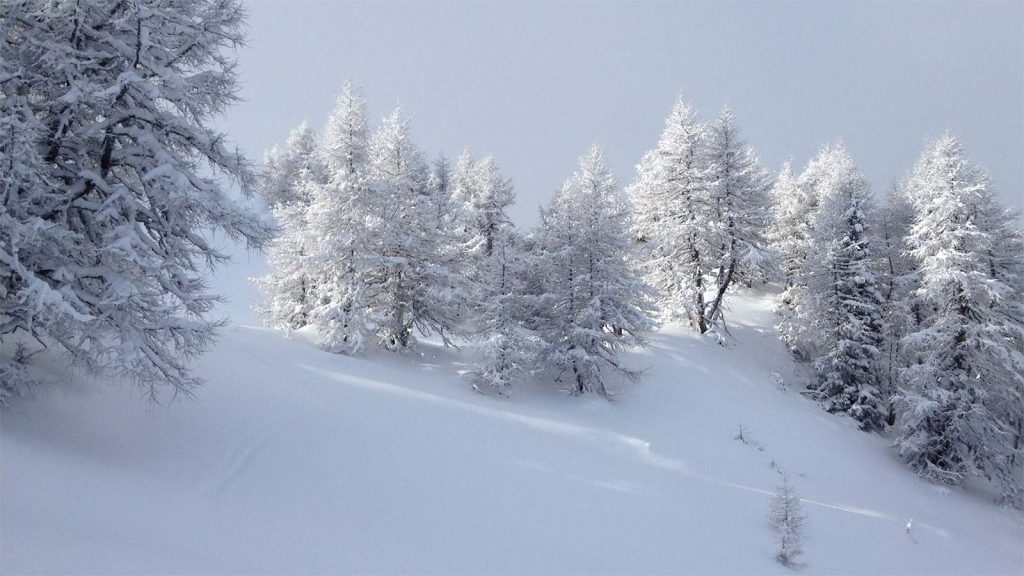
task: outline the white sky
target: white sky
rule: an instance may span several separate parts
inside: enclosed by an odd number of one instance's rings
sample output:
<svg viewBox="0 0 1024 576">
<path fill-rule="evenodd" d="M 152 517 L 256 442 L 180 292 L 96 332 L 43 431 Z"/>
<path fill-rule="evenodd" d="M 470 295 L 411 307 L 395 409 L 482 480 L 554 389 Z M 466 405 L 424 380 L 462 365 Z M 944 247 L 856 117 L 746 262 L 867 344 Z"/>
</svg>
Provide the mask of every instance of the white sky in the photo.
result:
<svg viewBox="0 0 1024 576">
<path fill-rule="evenodd" d="M 232 109 L 221 123 L 238 145 L 257 160 L 303 119 L 321 128 L 341 84 L 348 78 L 363 88 L 374 123 L 398 103 L 412 119 L 414 139 L 429 158 L 443 150 L 453 161 L 464 147 L 478 157 L 491 153 L 516 186 L 518 201 L 511 214 L 519 224 L 535 224 L 537 209 L 575 168 L 576 160 L 592 142 L 602 144 L 621 184 L 629 184 L 641 154 L 654 146 L 673 101 L 680 93 L 706 120 L 716 116 L 724 105 L 732 106 L 745 137 L 773 171 L 790 158 L 800 170 L 824 143 L 841 138 L 879 192 L 911 167 L 925 142 L 948 129 L 961 138 L 969 155 L 987 170 L 1009 206 L 1024 204 L 1024 2 L 718 3 L 650 3 L 502 2 L 398 3 L 279 1 L 249 1 L 249 45 L 238 53 L 245 102 Z"/>
</svg>

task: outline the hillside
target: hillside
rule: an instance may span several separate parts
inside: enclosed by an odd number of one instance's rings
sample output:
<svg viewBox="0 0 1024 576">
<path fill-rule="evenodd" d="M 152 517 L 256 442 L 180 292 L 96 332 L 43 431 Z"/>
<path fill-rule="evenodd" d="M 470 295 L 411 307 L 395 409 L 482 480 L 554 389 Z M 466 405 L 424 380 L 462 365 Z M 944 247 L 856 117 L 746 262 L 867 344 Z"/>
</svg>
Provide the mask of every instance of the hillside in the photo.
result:
<svg viewBox="0 0 1024 576">
<path fill-rule="evenodd" d="M 772 372 L 791 385 L 800 378 L 773 330 L 773 293 L 742 293 L 732 308 L 733 344 L 726 348 L 670 325 L 654 336 L 650 349 L 630 355 L 631 365 L 647 368 L 643 380 L 609 402 L 596 397 L 569 398 L 538 385 L 518 385 L 507 399 L 476 394 L 458 378 L 470 356 L 423 343 L 422 358 L 381 356 L 357 359 L 322 353 L 303 338 L 256 327 L 246 310 L 248 266 L 228 270 L 217 282 L 237 300 L 230 309 L 237 320 L 198 365 L 207 383 L 193 399 L 150 408 L 125 385 L 96 384 L 77 374 L 22 398 L 2 413 L 0 571 L 6 573 L 789 573 L 773 559 L 775 542 L 765 520 L 771 493 L 785 468 L 805 500 L 808 521 L 803 573 L 892 574 L 1022 573 L 1024 530 L 1019 514 L 993 506 L 984 493 L 940 488 L 918 479 L 887 450 L 887 438 L 860 433 L 850 420 L 825 413 L 790 386 L 780 391 Z M 741 424 L 747 443 L 735 439 Z"/>
</svg>

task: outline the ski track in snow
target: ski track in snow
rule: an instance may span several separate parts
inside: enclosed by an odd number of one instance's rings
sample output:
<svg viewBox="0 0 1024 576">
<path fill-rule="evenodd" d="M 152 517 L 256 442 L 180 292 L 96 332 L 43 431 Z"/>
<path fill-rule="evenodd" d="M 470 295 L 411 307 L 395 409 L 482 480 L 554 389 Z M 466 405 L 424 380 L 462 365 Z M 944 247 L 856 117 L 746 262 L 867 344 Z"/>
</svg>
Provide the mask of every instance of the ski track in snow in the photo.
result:
<svg viewBox="0 0 1024 576">
<path fill-rule="evenodd" d="M 234 449 L 223 471 L 215 475 L 215 480 L 208 491 L 212 497 L 220 497 L 227 493 L 231 488 L 245 473 L 257 456 L 270 440 L 270 434 L 265 434 L 256 437 Z"/>
<path fill-rule="evenodd" d="M 342 381 L 348 385 L 354 385 L 376 391 L 518 424 L 542 432 L 581 441 L 600 448 L 606 448 L 611 444 L 632 455 L 637 461 L 684 477 L 769 497 L 774 496 L 774 491 L 736 483 L 694 472 L 689 469 L 684 461 L 651 450 L 651 443 L 642 439 L 606 430 L 531 416 L 443 397 L 427 392 L 407 388 L 373 379 L 346 375 L 342 377 L 331 371 L 305 364 L 299 364 L 301 368 L 317 373 L 324 378 Z M 908 515 L 896 515 L 847 504 L 828 503 L 801 497 L 802 502 L 815 506 L 902 525 L 907 521 Z M 618 484 L 577 477 L 581 480 L 602 487 L 629 492 L 632 488 Z M 916 519 L 914 524 L 948 539 L 949 534 L 945 529 Z"/>
</svg>

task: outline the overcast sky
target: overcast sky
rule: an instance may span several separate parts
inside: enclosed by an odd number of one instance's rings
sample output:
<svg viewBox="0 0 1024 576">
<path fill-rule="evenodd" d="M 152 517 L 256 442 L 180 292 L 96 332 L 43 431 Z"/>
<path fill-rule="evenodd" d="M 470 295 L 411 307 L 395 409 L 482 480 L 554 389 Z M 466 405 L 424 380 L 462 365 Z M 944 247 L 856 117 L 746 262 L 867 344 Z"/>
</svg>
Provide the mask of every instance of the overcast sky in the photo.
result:
<svg viewBox="0 0 1024 576">
<path fill-rule="evenodd" d="M 348 78 L 363 88 L 374 124 L 398 103 L 411 118 L 414 139 L 429 158 L 443 151 L 454 160 L 465 147 L 479 158 L 490 153 L 515 184 L 518 200 L 511 216 L 520 224 L 535 224 L 537 209 L 575 168 L 576 160 L 591 143 L 601 144 L 621 184 L 631 182 L 637 160 L 656 142 L 672 103 L 679 94 L 708 120 L 730 105 L 746 138 L 773 172 L 789 158 L 800 169 L 825 142 L 842 139 L 876 190 L 884 190 L 913 164 L 925 142 L 949 129 L 962 140 L 969 155 L 986 169 L 1008 204 L 1021 208 L 1024 185 L 1024 2 L 948 2 L 596 3 L 554 2 L 376 3 L 289 1 L 249 1 L 249 45 L 238 52 L 245 102 L 232 109 L 222 123 L 234 141 L 256 160 L 304 119 L 320 129 L 342 83 Z"/>
</svg>

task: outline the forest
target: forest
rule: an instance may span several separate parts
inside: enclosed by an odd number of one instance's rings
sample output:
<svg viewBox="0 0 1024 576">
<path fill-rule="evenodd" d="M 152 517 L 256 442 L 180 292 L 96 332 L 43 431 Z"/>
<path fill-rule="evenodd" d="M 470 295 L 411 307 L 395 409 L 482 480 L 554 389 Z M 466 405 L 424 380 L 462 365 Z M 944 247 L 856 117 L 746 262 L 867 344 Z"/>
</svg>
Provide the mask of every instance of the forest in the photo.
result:
<svg viewBox="0 0 1024 576">
<path fill-rule="evenodd" d="M 357 82 L 343 83 L 322 126 L 302 122 L 256 163 L 236 148 L 214 121 L 240 101 L 235 55 L 245 41 L 245 9 L 235 0 L 6 0 L 0 3 L 0 406 L 16 424 L 11 449 L 46 426 L 25 415 L 52 393 L 56 383 L 126 382 L 157 411 L 169 397 L 202 413 L 202 398 L 232 378 L 219 367 L 230 363 L 263 365 L 245 354 L 241 341 L 322 382 L 387 392 L 559 437 L 597 438 L 662 474 L 696 477 L 681 457 L 662 456 L 630 426 L 644 426 L 641 415 L 615 432 L 581 423 L 580 409 L 614 413 L 631 398 L 657 395 L 669 381 L 682 399 L 665 408 L 669 419 L 689 420 L 709 393 L 700 384 L 738 394 L 746 374 L 769 392 L 797 390 L 787 402 L 808 401 L 934 486 L 964 487 L 1016 513 L 1024 506 L 1024 229 L 1021 214 L 1005 204 L 995 184 L 951 131 L 927 142 L 915 162 L 890 184 L 871 183 L 841 139 L 825 142 L 806 165 L 767 166 L 741 131 L 742 109 L 703 117 L 685 95 L 664 94 L 668 112 L 659 137 L 636 159 L 635 172 L 617 176 L 606 155 L 618 145 L 613 139 L 581 150 L 577 166 L 566 166 L 564 183 L 546 199 L 536 227 L 517 226 L 509 214 L 518 194 L 511 178 L 492 154 L 429 157 L 417 146 L 413 124 L 400 105 L 378 121 Z M 766 466 L 783 482 L 773 495 L 769 526 L 778 534 L 777 561 L 798 568 L 805 520 L 801 504 L 885 519 L 905 521 L 856 507 L 800 497 L 796 486 L 806 473 L 788 474 L 773 455 Z M 252 280 L 260 297 L 250 304 L 268 330 L 233 323 L 216 312 L 225 299 L 239 295 L 215 290 L 214 274 L 245 249 L 266 265 Z M 764 454 L 772 439 L 757 440 L 737 417 L 732 442 Z M 529 413 L 531 403 L 551 392 L 567 421 Z M 274 383 L 284 406 L 306 381 L 290 373 Z M 241 477 L 267 438 L 231 458 L 232 475 Z M 725 479 L 712 482 L 762 496 L 763 489 Z M 633 485 L 590 481 L 590 485 L 629 493 Z M 427 383 L 457 381 L 458 390 L 439 393 Z M 695 437 L 671 437 L 690 451 L 703 440 Z M 757 351 L 776 342 L 786 355 Z M 392 380 L 373 381 L 378 369 Z"/>
</svg>

